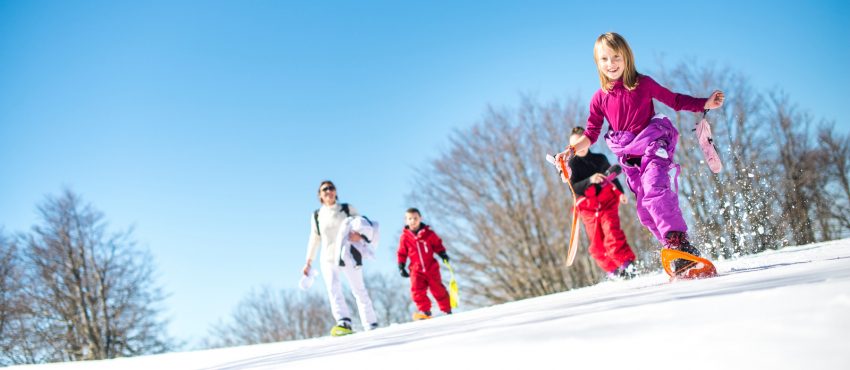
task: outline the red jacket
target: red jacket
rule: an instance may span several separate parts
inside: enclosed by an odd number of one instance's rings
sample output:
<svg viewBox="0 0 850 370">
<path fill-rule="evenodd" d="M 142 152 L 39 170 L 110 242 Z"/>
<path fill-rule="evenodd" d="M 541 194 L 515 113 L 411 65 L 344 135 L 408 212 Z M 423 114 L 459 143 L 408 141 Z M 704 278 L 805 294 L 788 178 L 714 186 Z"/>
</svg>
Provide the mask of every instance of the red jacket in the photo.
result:
<svg viewBox="0 0 850 370">
<path fill-rule="evenodd" d="M 397 253 L 399 264 L 406 263 L 407 259 L 411 261 L 409 267 L 411 274 L 415 272 L 426 272 L 432 266 L 438 263 L 434 256 L 446 250 L 439 236 L 423 223 L 416 234 L 406 226 L 401 236 Z"/>
<path fill-rule="evenodd" d="M 622 192 L 612 183 L 607 183 L 602 186 L 600 190 L 597 191 L 596 187 L 592 186 L 587 188 L 584 196 L 578 198 L 578 208 L 582 211 L 590 211 L 597 212 L 601 210 L 617 209 L 619 206 L 619 199 Z"/>
</svg>

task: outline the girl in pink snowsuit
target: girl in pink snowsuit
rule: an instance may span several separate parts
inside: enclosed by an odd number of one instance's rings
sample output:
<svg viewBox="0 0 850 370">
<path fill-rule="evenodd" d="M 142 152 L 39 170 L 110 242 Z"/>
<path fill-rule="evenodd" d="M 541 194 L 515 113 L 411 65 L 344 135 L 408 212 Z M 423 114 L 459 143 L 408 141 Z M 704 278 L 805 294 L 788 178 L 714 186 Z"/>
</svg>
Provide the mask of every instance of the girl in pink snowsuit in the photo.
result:
<svg viewBox="0 0 850 370">
<path fill-rule="evenodd" d="M 584 136 L 558 156 L 565 159 L 571 158 L 576 151 L 583 150 L 591 145 L 598 139 L 605 118 L 609 123 L 609 130 L 605 135 L 606 142 L 617 157 L 626 175 L 629 188 L 635 193 L 638 218 L 666 248 L 676 249 L 698 256 L 700 252 L 688 242 L 687 227 L 678 203 L 678 184 L 675 190 L 671 188 L 669 171 L 674 167 L 678 178 L 679 165 L 673 162 L 679 133 L 667 117 L 654 112 L 653 98 L 678 111 L 684 110 L 696 112 L 718 108 L 723 104 L 724 96 L 721 91 L 715 91 L 706 99 L 671 92 L 648 76 L 637 73 L 632 51 L 623 37 L 615 33 L 604 33 L 595 42 L 594 57 L 598 70 L 601 86 L 591 100 L 589 118 Z"/>
</svg>

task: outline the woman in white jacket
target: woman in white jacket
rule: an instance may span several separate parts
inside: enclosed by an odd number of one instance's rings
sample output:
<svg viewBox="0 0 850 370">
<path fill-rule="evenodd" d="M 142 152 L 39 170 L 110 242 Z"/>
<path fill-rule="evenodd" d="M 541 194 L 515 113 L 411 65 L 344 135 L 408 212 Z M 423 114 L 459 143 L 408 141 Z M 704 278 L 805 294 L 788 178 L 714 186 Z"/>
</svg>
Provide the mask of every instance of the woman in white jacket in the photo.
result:
<svg viewBox="0 0 850 370">
<path fill-rule="evenodd" d="M 365 330 L 370 330 L 377 327 L 377 321 L 371 300 L 363 280 L 362 269 L 350 258 L 350 254 L 342 253 L 340 248 L 345 240 L 336 240 L 342 238 L 355 243 L 363 241 L 360 233 L 352 231 L 347 235 L 340 235 L 341 229 L 349 229 L 347 218 L 359 215 L 354 208 L 338 202 L 336 189 L 332 181 L 324 181 L 320 184 L 318 196 L 322 205 L 310 218 L 311 230 L 307 251 L 306 262 L 302 272 L 309 277 L 311 266 L 321 245 L 320 268 L 325 280 L 329 301 L 336 325 L 331 332 L 332 336 L 343 335 L 352 333 L 350 310 L 344 298 L 341 280 L 341 275 L 345 275 L 356 301 L 362 324 Z M 340 256 L 349 256 L 344 259 Z"/>
</svg>

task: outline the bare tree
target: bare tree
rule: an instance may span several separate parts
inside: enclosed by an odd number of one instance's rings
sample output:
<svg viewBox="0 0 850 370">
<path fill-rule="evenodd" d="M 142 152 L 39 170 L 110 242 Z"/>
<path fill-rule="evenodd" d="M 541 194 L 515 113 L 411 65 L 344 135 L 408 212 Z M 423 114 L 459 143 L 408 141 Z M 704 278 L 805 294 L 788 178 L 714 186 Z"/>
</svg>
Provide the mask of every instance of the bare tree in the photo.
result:
<svg viewBox="0 0 850 370">
<path fill-rule="evenodd" d="M 807 244 L 816 241 L 815 230 L 815 225 L 810 208 L 817 203 L 818 187 L 825 183 L 822 170 L 809 166 L 810 163 L 818 163 L 817 158 L 811 138 L 811 124 L 812 118 L 807 114 L 798 112 L 796 106 L 791 103 L 786 94 L 770 94 L 771 111 L 774 115 L 772 130 L 774 140 L 778 148 L 777 162 L 783 173 L 778 184 L 783 198 L 783 212 L 786 219 L 790 221 L 791 232 L 790 236 L 797 245 Z"/>
<path fill-rule="evenodd" d="M 267 286 L 248 294 L 236 307 L 228 320 L 219 322 L 210 328 L 210 335 L 203 341 L 202 346 L 209 348 L 276 342 L 317 337 L 328 335 L 334 323 L 325 293 L 280 290 L 276 292 Z M 366 275 L 365 280 L 375 309 L 379 316 L 379 323 L 383 325 L 407 321 L 410 310 L 410 300 L 405 294 L 401 279 L 375 273 Z M 351 295 L 346 295 L 349 307 L 356 308 Z M 360 321 L 355 314 L 354 322 Z"/>
<path fill-rule="evenodd" d="M 27 345 L 21 345 L 28 341 L 29 334 L 24 321 L 26 313 L 25 301 L 21 294 L 23 273 L 22 265 L 17 253 L 17 246 L 7 239 L 0 227 L 0 354 L 0 366 L 30 362 L 26 349 Z"/>
<path fill-rule="evenodd" d="M 172 343 L 165 333 L 166 322 L 158 318 L 163 294 L 154 283 L 152 259 L 148 253 L 138 248 L 131 239 L 131 231 L 107 234 L 107 227 L 102 214 L 88 205 L 84 205 L 79 197 L 67 189 L 59 198 L 50 197 L 38 208 L 41 218 L 41 224 L 34 226 L 31 233 L 22 238 L 26 244 L 25 261 L 28 273 L 23 293 L 28 303 L 29 313 L 28 323 L 32 331 L 28 351 L 33 362 L 104 359 L 164 352 L 171 348 Z"/>
<path fill-rule="evenodd" d="M 832 209 L 831 214 L 835 224 L 832 228 L 836 229 L 837 235 L 830 235 L 826 238 L 845 237 L 850 229 L 850 134 L 841 134 L 835 130 L 834 124 L 821 125 L 818 133 L 819 147 L 824 156 L 826 177 L 831 181 L 823 187 Z"/>
<path fill-rule="evenodd" d="M 6 352 L 5 347 L 6 339 L 9 335 L 7 328 L 7 324 L 15 313 L 16 309 L 17 301 L 15 294 L 19 289 L 20 275 L 19 271 L 20 267 L 16 259 L 16 255 L 14 245 L 10 244 L 6 239 L 2 228 L 0 228 L 0 342 L 3 343 L 4 353 Z"/>
<path fill-rule="evenodd" d="M 772 131 L 779 149 L 776 158 L 777 167 L 783 171 L 777 182 L 783 205 L 782 213 L 787 222 L 789 234 L 787 238 L 799 245 L 818 241 L 831 240 L 848 234 L 850 227 L 848 220 L 850 204 L 850 192 L 847 172 L 850 161 L 850 136 L 837 132 L 832 125 L 821 123 L 820 128 L 815 132 L 813 115 L 801 110 L 783 93 L 770 94 L 771 112 L 774 116 Z"/>
<path fill-rule="evenodd" d="M 328 334 L 333 322 L 327 319 L 329 312 L 328 304 L 323 295 L 309 292 L 283 291 L 276 292 L 267 286 L 252 292 L 238 304 L 228 322 L 220 322 L 211 328 L 209 338 L 205 340 L 204 347 L 223 347 L 284 341 L 316 337 Z"/>
</svg>

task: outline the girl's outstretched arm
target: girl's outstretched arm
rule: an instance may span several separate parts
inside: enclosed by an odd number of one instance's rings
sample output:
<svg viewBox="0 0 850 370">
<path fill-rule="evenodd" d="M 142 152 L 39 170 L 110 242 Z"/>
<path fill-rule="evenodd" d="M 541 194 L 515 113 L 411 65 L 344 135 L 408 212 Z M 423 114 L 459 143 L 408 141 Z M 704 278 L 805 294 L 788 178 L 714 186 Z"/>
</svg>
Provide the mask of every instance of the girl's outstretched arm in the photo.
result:
<svg viewBox="0 0 850 370">
<path fill-rule="evenodd" d="M 707 99 L 693 97 L 685 94 L 675 93 L 663 86 L 659 84 L 649 76 L 641 76 L 640 82 L 650 93 L 652 97 L 676 111 L 680 111 L 685 110 L 695 112 L 700 112 L 704 109 Z"/>
</svg>

